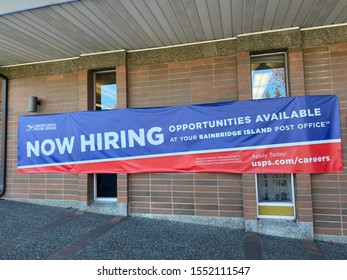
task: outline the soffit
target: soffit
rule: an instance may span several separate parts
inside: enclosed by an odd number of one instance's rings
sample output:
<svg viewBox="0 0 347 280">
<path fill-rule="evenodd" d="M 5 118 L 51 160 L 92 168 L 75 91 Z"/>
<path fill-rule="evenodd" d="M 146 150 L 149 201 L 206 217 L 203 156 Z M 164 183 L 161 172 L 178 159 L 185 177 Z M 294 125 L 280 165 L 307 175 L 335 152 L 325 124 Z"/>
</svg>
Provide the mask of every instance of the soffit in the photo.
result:
<svg viewBox="0 0 347 280">
<path fill-rule="evenodd" d="M 45 3 L 44 7 L 32 8 L 22 11 L 18 8 L 9 14 L 0 15 L 0 66 L 12 65 L 75 57 L 85 54 L 122 50 L 137 50 L 232 38 L 242 34 L 282 29 L 294 27 L 307 28 L 347 23 L 347 0 L 169 0 L 91 0 L 71 1 L 57 0 L 51 2 L 55 5 L 47 5 L 49 1 L 40 1 Z"/>
</svg>

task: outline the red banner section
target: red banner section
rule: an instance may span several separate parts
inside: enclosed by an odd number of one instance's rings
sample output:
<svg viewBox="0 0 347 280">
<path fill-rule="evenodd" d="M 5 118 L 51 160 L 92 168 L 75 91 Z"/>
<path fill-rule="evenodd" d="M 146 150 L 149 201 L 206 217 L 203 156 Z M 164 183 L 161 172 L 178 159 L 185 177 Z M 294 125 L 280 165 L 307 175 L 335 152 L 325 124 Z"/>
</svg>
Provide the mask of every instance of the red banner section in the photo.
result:
<svg viewBox="0 0 347 280">
<path fill-rule="evenodd" d="M 342 172 L 341 149 L 341 142 L 305 145 L 297 145 L 286 147 L 262 148 L 243 150 L 235 150 L 204 153 L 197 153 L 178 155 L 170 155 L 142 158 L 115 160 L 79 164 L 57 165 L 22 169 L 22 173 L 32 173 L 38 171 L 44 173 L 54 172 L 85 173 L 90 173 L 90 169 L 97 173 L 107 173 L 110 168 L 117 173 L 137 173 L 138 169 L 144 172 L 172 172 L 173 168 L 176 172 L 210 172 L 238 173 L 321 173 L 321 170 L 328 172 Z"/>
</svg>

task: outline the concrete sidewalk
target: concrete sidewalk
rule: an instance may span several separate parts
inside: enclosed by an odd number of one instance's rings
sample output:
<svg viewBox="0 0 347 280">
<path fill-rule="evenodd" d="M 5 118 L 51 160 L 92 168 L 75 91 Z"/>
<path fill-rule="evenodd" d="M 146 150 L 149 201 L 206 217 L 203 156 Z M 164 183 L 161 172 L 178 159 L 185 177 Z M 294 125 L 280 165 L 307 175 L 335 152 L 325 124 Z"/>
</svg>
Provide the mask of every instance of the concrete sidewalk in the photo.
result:
<svg viewBox="0 0 347 280">
<path fill-rule="evenodd" d="M 208 260 L 260 260 L 303 260 L 316 259 L 347 260 L 347 244 L 306 241 L 294 239 L 261 235 L 228 228 L 167 221 L 136 217 L 121 217 L 80 211 L 72 208 L 63 208 L 47 206 L 4 200 L 0 200 L 1 225 L 0 230 L 0 260 L 36 260 L 55 259 L 88 260 Z"/>
</svg>

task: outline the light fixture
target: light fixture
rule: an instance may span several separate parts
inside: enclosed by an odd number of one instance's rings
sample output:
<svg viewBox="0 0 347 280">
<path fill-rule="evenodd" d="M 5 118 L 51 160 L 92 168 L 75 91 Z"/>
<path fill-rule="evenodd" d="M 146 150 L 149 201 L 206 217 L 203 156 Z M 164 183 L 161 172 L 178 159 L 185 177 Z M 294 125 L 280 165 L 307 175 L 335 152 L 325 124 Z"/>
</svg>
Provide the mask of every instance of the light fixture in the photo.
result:
<svg viewBox="0 0 347 280">
<path fill-rule="evenodd" d="M 260 63 L 258 67 L 255 69 L 256 71 L 261 70 L 268 70 L 272 68 L 270 67 L 265 63 Z"/>
<path fill-rule="evenodd" d="M 28 103 L 28 111 L 31 112 L 37 112 L 37 106 L 40 105 L 41 105 L 41 101 L 37 98 L 39 97 L 33 96 L 29 96 Z"/>
</svg>

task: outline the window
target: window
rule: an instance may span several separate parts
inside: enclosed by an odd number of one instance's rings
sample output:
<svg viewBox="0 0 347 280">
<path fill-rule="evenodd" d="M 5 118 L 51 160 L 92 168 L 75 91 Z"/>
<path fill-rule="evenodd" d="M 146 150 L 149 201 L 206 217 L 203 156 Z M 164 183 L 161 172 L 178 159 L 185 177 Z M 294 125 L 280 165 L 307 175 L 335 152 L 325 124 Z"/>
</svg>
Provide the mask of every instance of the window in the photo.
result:
<svg viewBox="0 0 347 280">
<path fill-rule="evenodd" d="M 106 71 L 102 72 L 96 72 L 95 75 L 95 110 L 99 110 L 116 109 L 117 107 L 117 94 L 116 75 L 115 71 Z"/>
<path fill-rule="evenodd" d="M 251 58 L 251 63 L 252 85 L 252 99 L 277 98 L 284 97 L 288 96 L 286 82 L 285 52 L 280 54 L 276 54 L 253 56 Z"/>
<path fill-rule="evenodd" d="M 112 70 L 113 71 L 102 71 L 94 72 L 93 76 L 94 86 L 94 110 L 102 110 L 117 109 L 117 92 L 116 75 L 116 71 Z M 94 194 L 95 199 L 100 199 L 107 200 L 111 199 L 114 200 L 117 196 L 117 174 L 94 174 Z"/>
<path fill-rule="evenodd" d="M 294 185 L 293 174 L 256 174 L 257 190 L 258 217 L 295 218 L 294 191 Z M 280 52 L 282 53 L 264 54 L 251 56 L 252 97 L 253 99 L 280 98 L 289 96 L 287 84 L 286 61 L 286 53 Z"/>
</svg>

